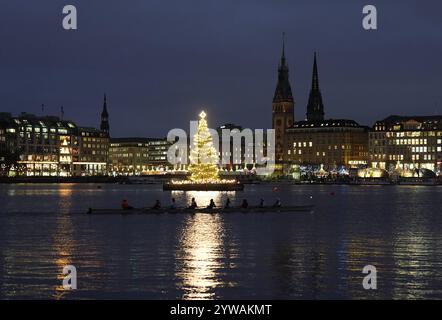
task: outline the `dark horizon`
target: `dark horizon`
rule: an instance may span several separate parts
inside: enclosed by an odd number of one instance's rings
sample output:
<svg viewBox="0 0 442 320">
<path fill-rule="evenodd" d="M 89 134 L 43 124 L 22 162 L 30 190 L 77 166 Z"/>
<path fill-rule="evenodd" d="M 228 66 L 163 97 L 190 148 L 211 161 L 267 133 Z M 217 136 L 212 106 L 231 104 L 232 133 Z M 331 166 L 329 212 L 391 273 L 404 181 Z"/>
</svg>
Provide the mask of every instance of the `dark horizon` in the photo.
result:
<svg viewBox="0 0 442 320">
<path fill-rule="evenodd" d="M 58 3 L 47 0 L 31 3 L 19 0 L 5 3 L 0 14 L 0 111 L 16 114 L 23 112 L 41 115 L 41 104 L 45 104 L 45 114 L 58 115 L 63 104 L 66 119 L 74 120 L 79 126 L 99 127 L 103 93 L 107 94 L 112 136 L 165 136 L 171 128 L 188 129 L 190 120 L 196 120 L 200 109 L 206 109 L 210 128 L 229 122 L 252 128 L 271 128 L 271 104 L 277 80 L 277 68 L 281 53 L 281 34 L 286 32 L 286 55 L 290 71 L 290 80 L 295 100 L 295 121 L 304 120 L 310 86 L 314 51 L 318 53 L 319 77 L 326 117 L 351 119 L 368 126 L 390 115 L 433 115 L 442 113 L 442 95 L 439 90 L 442 79 L 442 44 L 440 40 L 442 4 L 432 0 L 420 7 L 416 0 L 403 1 L 399 4 L 375 2 L 378 10 L 379 28 L 376 32 L 362 30 L 362 8 L 367 1 L 343 1 L 338 4 L 324 1 L 281 1 L 268 3 L 260 0 L 239 2 L 227 0 L 221 4 L 215 1 L 133 1 L 129 4 L 114 0 L 90 3 L 83 0 Z M 76 4 L 78 11 L 78 31 L 64 31 L 61 26 L 63 5 Z"/>
</svg>

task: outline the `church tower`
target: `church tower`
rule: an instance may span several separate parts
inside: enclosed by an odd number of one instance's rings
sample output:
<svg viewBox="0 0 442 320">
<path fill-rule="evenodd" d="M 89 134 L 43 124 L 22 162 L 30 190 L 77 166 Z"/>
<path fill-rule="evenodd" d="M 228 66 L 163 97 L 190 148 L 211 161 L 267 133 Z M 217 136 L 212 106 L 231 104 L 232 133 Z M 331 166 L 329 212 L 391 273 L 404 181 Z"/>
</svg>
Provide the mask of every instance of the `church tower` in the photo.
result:
<svg viewBox="0 0 442 320">
<path fill-rule="evenodd" d="M 313 73 L 312 78 L 312 83 L 308 103 L 307 108 L 307 112 L 306 116 L 308 121 L 314 121 L 316 122 L 324 120 L 324 108 L 323 104 L 322 97 L 319 86 L 319 80 L 317 63 L 316 52 L 314 55 Z"/>
<path fill-rule="evenodd" d="M 101 123 L 100 127 L 101 131 L 109 135 L 109 117 L 107 109 L 107 102 L 106 93 L 104 96 L 103 109 L 101 115 Z"/>
<path fill-rule="evenodd" d="M 272 104 L 272 127 L 275 131 L 275 161 L 281 163 L 286 157 L 285 153 L 284 153 L 286 141 L 286 130 L 294 125 L 294 101 L 291 88 L 289 81 L 289 70 L 286 62 L 285 53 L 285 39 L 283 33 L 283 43 L 281 59 L 278 70 L 278 80 Z"/>
</svg>

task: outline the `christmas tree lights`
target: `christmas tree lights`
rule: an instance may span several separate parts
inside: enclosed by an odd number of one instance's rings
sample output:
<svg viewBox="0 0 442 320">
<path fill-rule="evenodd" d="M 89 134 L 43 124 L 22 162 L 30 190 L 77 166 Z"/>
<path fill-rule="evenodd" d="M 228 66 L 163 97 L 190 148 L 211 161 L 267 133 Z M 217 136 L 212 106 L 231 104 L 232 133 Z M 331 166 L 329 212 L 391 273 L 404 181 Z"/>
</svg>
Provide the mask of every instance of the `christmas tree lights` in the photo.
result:
<svg viewBox="0 0 442 320">
<path fill-rule="evenodd" d="M 189 170 L 191 174 L 190 180 L 197 183 L 216 182 L 219 180 L 218 171 L 219 171 L 218 167 L 219 157 L 213 144 L 213 140 L 207 125 L 206 116 L 204 111 L 200 113 L 200 119 L 198 123 L 198 127 L 197 132 L 194 137 L 193 145 L 190 152 L 190 163 Z"/>
</svg>

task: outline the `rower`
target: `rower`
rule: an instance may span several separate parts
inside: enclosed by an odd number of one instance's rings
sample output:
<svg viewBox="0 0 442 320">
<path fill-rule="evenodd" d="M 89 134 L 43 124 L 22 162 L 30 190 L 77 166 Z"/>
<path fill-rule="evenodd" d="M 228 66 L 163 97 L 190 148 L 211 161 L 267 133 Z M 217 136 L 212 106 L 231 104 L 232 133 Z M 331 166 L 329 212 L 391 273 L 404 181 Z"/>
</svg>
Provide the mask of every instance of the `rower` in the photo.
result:
<svg viewBox="0 0 442 320">
<path fill-rule="evenodd" d="M 173 199 L 172 197 L 171 202 L 170 208 L 175 210 L 176 208 L 176 202 L 174 197 Z"/>
<path fill-rule="evenodd" d="M 245 199 L 243 199 L 241 206 L 242 209 L 247 209 L 248 207 L 248 201 Z"/>
<path fill-rule="evenodd" d="M 230 200 L 228 197 L 225 204 L 225 207 L 223 207 L 227 209 L 230 208 Z"/>
<path fill-rule="evenodd" d="M 159 200 L 156 200 L 155 205 L 151 208 L 154 209 L 156 210 L 161 208 L 161 205 Z"/>
<path fill-rule="evenodd" d="M 281 207 L 281 202 L 279 198 L 278 197 L 274 205 L 272 206 L 275 207 Z"/>
<path fill-rule="evenodd" d="M 216 206 L 213 199 L 211 199 L 209 205 L 208 204 L 207 209 L 212 209 L 216 207 Z"/>
<path fill-rule="evenodd" d="M 131 207 L 126 199 L 125 199 L 123 200 L 122 201 L 121 206 L 123 210 L 129 210 L 134 208 L 132 207 Z"/>
<path fill-rule="evenodd" d="M 192 197 L 191 204 L 189 207 L 189 209 L 195 209 L 197 208 L 197 204 L 194 197 L 193 199 Z"/>
<path fill-rule="evenodd" d="M 262 198 L 261 197 L 259 207 L 262 208 L 264 208 L 264 199 Z"/>
</svg>

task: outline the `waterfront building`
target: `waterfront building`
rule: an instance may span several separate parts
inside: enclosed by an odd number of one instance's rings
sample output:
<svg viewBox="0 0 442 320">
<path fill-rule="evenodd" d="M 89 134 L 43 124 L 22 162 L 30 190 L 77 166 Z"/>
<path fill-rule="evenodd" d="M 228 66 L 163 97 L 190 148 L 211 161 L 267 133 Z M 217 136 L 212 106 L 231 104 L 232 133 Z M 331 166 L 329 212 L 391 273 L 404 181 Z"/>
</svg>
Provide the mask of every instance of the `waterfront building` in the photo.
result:
<svg viewBox="0 0 442 320">
<path fill-rule="evenodd" d="M 340 119 L 330 119 L 332 120 L 312 121 L 304 121 L 296 122 L 292 128 L 288 129 L 288 142 L 286 148 L 288 156 L 292 165 L 308 165 L 318 166 L 322 165 L 327 169 L 331 169 L 342 166 L 349 168 L 355 168 L 367 164 L 368 152 L 368 127 L 361 126 L 356 122 L 352 120 Z"/>
<path fill-rule="evenodd" d="M 70 121 L 62 120 L 58 117 L 52 116 L 38 117 L 32 114 L 22 113 L 17 117 L 13 117 L 9 114 L 3 114 L 1 123 L 4 133 L 5 144 L 7 154 L 12 155 L 16 155 L 16 166 L 22 166 L 23 170 L 20 174 L 31 176 L 71 176 L 73 163 L 78 160 L 78 129 L 74 122 Z"/>
<path fill-rule="evenodd" d="M 166 140 L 168 139 L 158 138 L 150 138 L 148 145 L 148 164 L 151 168 L 156 169 L 167 168 L 171 167 L 167 160 L 167 154 L 168 150 L 171 145 L 172 144 Z"/>
<path fill-rule="evenodd" d="M 109 155 L 110 173 L 114 175 L 134 175 L 151 174 L 163 172 L 172 166 L 167 162 L 167 152 L 170 144 L 166 139 L 160 138 L 146 138 L 135 137 L 131 138 L 112 138 L 110 141 Z"/>
<path fill-rule="evenodd" d="M 372 167 L 391 171 L 398 170 L 409 171 L 417 169 L 427 169 L 436 172 L 441 171 L 442 157 L 442 116 L 398 116 L 394 115 L 376 122 L 369 134 L 369 140 L 370 162 Z"/>
<path fill-rule="evenodd" d="M 60 177 L 75 176 L 106 175 L 107 171 L 109 140 L 109 118 L 105 96 L 103 107 L 101 129 L 79 127 L 72 121 L 65 120 L 55 116 L 39 116 L 23 113 L 14 118 L 10 113 L 0 113 L 0 165 L 4 168 L 9 166 L 8 175 L 38 176 L 49 176 Z"/>
<path fill-rule="evenodd" d="M 109 158 L 109 144 L 110 136 L 109 115 L 107 107 L 107 98 L 105 93 L 103 100 L 103 103 L 101 117 L 100 130 L 92 127 L 78 127 L 79 151 L 78 159 L 74 164 L 73 175 L 78 176 L 102 176 L 108 174 Z"/>
<path fill-rule="evenodd" d="M 284 141 L 282 163 L 283 173 L 288 174 L 300 166 L 314 166 L 324 168 L 329 170 L 342 166 L 349 168 L 362 166 L 367 164 L 368 160 L 368 127 L 360 125 L 356 121 L 347 119 L 324 119 L 324 106 L 321 92 L 319 84 L 319 77 L 317 57 L 315 52 L 313 62 L 312 82 L 308 102 L 306 109 L 306 120 L 294 122 L 291 126 L 286 126 L 285 128 L 284 138 L 278 141 Z M 285 122 L 288 125 L 289 121 Z"/>
<path fill-rule="evenodd" d="M 109 136 L 107 132 L 95 128 L 85 127 L 78 127 L 79 145 L 79 150 L 78 161 L 74 162 L 73 175 L 78 176 L 88 176 L 107 175 L 109 156 Z"/>
<path fill-rule="evenodd" d="M 17 171 L 18 167 L 17 163 L 19 159 L 16 146 L 17 142 L 16 135 L 16 124 L 13 122 L 11 113 L 0 113 L 0 176 L 6 176 L 15 175 Z"/>
</svg>

